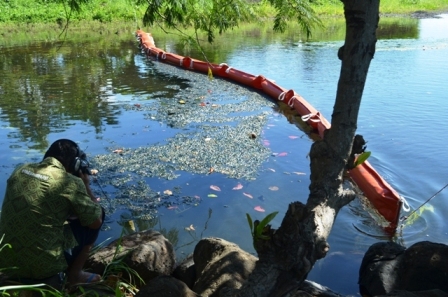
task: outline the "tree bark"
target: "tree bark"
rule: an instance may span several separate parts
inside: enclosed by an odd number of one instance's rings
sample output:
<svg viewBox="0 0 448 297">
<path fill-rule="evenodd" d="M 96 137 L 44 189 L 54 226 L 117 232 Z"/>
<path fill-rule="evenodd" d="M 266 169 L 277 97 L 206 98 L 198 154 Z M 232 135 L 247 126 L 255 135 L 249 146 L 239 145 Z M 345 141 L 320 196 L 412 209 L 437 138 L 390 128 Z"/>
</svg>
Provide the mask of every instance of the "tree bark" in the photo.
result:
<svg viewBox="0 0 448 297">
<path fill-rule="evenodd" d="M 339 210 L 356 197 L 353 192 L 343 189 L 343 177 L 351 151 L 357 125 L 358 113 L 369 66 L 375 52 L 376 34 L 379 18 L 379 0 L 341 0 L 344 5 L 344 13 L 346 21 L 346 34 L 344 46 L 339 49 L 338 56 L 342 63 L 335 103 L 331 120 L 331 129 L 327 130 L 323 139 L 315 142 L 311 147 L 310 156 L 311 161 L 310 192 L 306 205 L 296 201 L 290 204 L 281 225 L 277 230 L 266 227 L 262 235 L 270 236 L 269 240 L 258 239 L 255 244 L 259 259 L 253 272 L 246 283 L 237 291 L 222 290 L 221 296 L 252 296 L 256 297 L 269 296 L 288 296 L 294 292 L 306 278 L 316 261 L 326 256 L 329 249 L 327 240 Z"/>
</svg>

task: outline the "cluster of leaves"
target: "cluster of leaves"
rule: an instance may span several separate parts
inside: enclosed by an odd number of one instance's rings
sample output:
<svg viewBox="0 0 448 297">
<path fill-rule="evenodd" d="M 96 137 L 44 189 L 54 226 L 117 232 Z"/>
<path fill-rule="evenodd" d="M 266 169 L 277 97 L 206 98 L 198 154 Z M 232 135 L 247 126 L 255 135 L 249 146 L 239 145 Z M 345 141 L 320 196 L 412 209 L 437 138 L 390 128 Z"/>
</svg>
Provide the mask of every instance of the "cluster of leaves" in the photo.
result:
<svg viewBox="0 0 448 297">
<path fill-rule="evenodd" d="M 275 217 L 278 213 L 278 211 L 277 211 L 267 215 L 262 221 L 256 221 L 254 222 L 249 214 L 247 212 L 246 214 L 249 225 L 253 239 L 253 244 L 255 249 L 256 249 L 255 245 L 258 240 L 269 240 L 269 236 L 263 235 L 263 232 L 265 228 Z"/>
<path fill-rule="evenodd" d="M 137 5 L 147 4 L 148 5 L 143 17 L 143 24 L 146 26 L 153 26 L 157 25 L 171 29 L 181 30 L 188 27 L 194 29 L 196 33 L 205 33 L 207 37 L 207 41 L 211 43 L 215 38 L 215 32 L 222 33 L 238 26 L 240 22 L 252 21 L 257 20 L 256 8 L 262 5 L 270 5 L 275 9 L 274 30 L 281 32 L 285 31 L 288 22 L 294 20 L 298 22 L 303 30 L 309 37 L 313 28 L 317 26 L 322 26 L 321 22 L 313 10 L 312 6 L 315 1 L 311 0 L 263 0 L 261 3 L 242 0 L 189 0 L 185 1 L 169 0 L 137 0 Z"/>
<path fill-rule="evenodd" d="M 196 33 L 202 32 L 206 34 L 208 42 L 212 43 L 215 38 L 215 32 L 221 33 L 238 26 L 239 22 L 247 21 L 254 16 L 252 4 L 244 0 L 189 0 L 185 1 L 169 0 L 153 0 L 149 1 L 143 0 L 137 0 L 137 5 L 147 4 L 147 8 L 143 17 L 143 24 L 146 26 L 153 26 L 157 25 L 171 29 L 180 30 L 186 28 L 193 28 Z"/>
<path fill-rule="evenodd" d="M 274 20 L 274 31 L 285 32 L 288 22 L 292 20 L 296 20 L 306 34 L 308 38 L 311 36 L 312 29 L 317 26 L 320 27 L 324 27 L 321 21 L 315 13 L 312 7 L 313 2 L 317 2 L 312 0 L 268 0 L 271 5 L 275 7 L 277 13 Z"/>
</svg>

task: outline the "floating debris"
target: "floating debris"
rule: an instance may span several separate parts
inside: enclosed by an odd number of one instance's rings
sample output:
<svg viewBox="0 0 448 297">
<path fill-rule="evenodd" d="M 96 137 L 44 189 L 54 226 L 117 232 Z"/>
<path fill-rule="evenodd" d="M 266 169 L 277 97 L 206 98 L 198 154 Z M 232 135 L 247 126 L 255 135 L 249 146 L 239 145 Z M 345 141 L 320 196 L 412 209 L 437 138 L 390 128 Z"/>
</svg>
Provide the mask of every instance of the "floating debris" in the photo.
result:
<svg viewBox="0 0 448 297">
<path fill-rule="evenodd" d="M 239 190 L 243 188 L 243 185 L 240 183 L 239 183 L 234 187 L 233 186 L 232 190 Z"/>
<path fill-rule="evenodd" d="M 259 212 L 265 212 L 265 208 L 264 210 L 261 206 L 257 206 L 253 208 L 255 209 L 253 210 L 255 210 Z"/>
<path fill-rule="evenodd" d="M 160 63 L 155 63 L 150 66 L 156 70 L 155 76 L 163 73 L 168 79 L 172 77 L 175 84 L 170 85 L 165 92 L 158 91 L 148 95 L 146 100 L 139 99 L 139 104 L 129 103 L 122 105 L 125 111 L 142 112 L 147 123 L 146 127 L 162 124 L 172 131 L 163 142 L 141 147 L 125 147 L 126 143 L 117 144 L 106 154 L 91 157 L 91 166 L 98 170 L 98 180 L 109 195 L 113 195 L 114 199 L 101 199 L 109 202 L 109 213 L 120 207 L 128 208 L 135 217 L 154 217 L 160 207 L 176 210 L 180 207 L 197 206 L 202 200 L 196 196 L 182 196 L 181 189 L 166 190 L 161 193 L 150 188 L 147 181 L 151 178 L 157 178 L 165 180 L 174 180 L 184 172 L 207 175 L 213 173 L 220 173 L 230 178 L 252 180 L 256 179 L 262 164 L 270 157 L 269 142 L 260 138 L 269 119 L 275 112 L 274 108 L 275 104 L 265 96 L 221 79 L 208 80 L 205 76 Z M 208 198 L 216 198 L 216 194 L 209 194 Z M 219 187 L 214 186 L 213 190 L 219 191 Z M 244 193 L 247 197 L 254 198 L 249 194 Z"/>
<path fill-rule="evenodd" d="M 253 199 L 253 196 L 251 194 L 243 192 L 243 195 L 251 199 Z"/>
<path fill-rule="evenodd" d="M 218 186 L 212 185 L 211 184 L 210 189 L 217 191 L 221 191 L 221 190 Z"/>
</svg>

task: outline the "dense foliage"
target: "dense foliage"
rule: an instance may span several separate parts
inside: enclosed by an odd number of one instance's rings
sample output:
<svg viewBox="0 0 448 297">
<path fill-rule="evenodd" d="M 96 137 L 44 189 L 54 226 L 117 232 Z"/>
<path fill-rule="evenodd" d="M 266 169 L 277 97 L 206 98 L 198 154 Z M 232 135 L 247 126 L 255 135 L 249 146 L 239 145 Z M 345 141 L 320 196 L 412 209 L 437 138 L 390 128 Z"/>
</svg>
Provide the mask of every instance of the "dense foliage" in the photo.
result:
<svg viewBox="0 0 448 297">
<path fill-rule="evenodd" d="M 94 20 L 105 23 L 113 21 L 120 21 L 140 23 L 145 15 L 146 21 L 151 22 L 159 21 L 163 15 L 167 13 L 166 23 L 174 24 L 181 19 L 193 25 L 193 15 L 200 15 L 204 18 L 196 21 L 196 26 L 203 28 L 210 27 L 206 22 L 214 16 L 218 21 L 217 28 L 223 30 L 231 28 L 244 19 L 255 15 L 260 18 L 275 17 L 276 26 L 281 30 L 284 26 L 286 20 L 296 20 L 298 16 L 302 19 L 312 18 L 311 13 L 313 9 L 319 16 L 326 15 L 337 15 L 342 16 L 342 5 L 340 0 L 308 0 L 304 1 L 266 0 L 255 1 L 251 0 L 235 0 L 229 1 L 219 0 L 207 1 L 187 0 L 183 1 L 165 0 L 153 0 L 149 1 L 139 0 L 11 0 L 7 1 L 0 1 L 0 23 L 63 23 L 68 17 L 73 21 L 90 21 Z M 448 0 L 390 0 L 381 2 L 380 11 L 384 13 L 408 13 L 419 10 L 427 11 L 448 9 Z M 149 8 L 160 16 L 148 17 Z M 308 25 L 303 23 L 303 27 L 305 30 Z M 227 15 L 226 20 L 221 16 Z"/>
</svg>

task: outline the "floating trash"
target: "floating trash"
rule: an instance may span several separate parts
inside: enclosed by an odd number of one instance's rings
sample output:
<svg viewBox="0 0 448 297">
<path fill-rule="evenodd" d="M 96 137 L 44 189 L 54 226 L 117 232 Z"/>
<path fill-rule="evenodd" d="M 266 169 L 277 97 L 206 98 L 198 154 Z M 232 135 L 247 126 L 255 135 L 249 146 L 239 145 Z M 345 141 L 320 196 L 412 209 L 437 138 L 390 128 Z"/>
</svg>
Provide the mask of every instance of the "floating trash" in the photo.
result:
<svg viewBox="0 0 448 297">
<path fill-rule="evenodd" d="M 210 189 L 217 191 L 221 191 L 221 190 L 218 186 L 212 185 L 211 184 Z"/>
<path fill-rule="evenodd" d="M 257 206 L 253 208 L 255 209 L 253 210 L 255 210 L 259 212 L 265 212 L 265 208 L 264 210 L 261 206 Z"/>
<path fill-rule="evenodd" d="M 122 106 L 125 111 L 141 112 L 149 123 L 144 126 L 164 125 L 169 130 L 168 137 L 161 142 L 141 147 L 126 147 L 126 143 L 117 143 L 109 149 L 109 153 L 90 157 L 92 168 L 98 170 L 97 179 L 100 190 L 114 199 L 102 199 L 110 214 L 120 207 L 130 210 L 135 217 L 154 217 L 160 207 L 176 210 L 181 206 L 187 209 L 191 206 L 197 206 L 202 200 L 196 196 L 183 196 L 181 188 L 166 190 L 161 193 L 150 188 L 148 184 L 151 178 L 174 180 L 185 172 L 205 175 L 219 173 L 230 178 L 252 180 L 256 179 L 262 165 L 270 156 L 269 143 L 258 136 L 263 134 L 263 129 L 274 112 L 275 104 L 265 96 L 221 79 L 208 80 L 205 76 L 160 63 L 153 63 L 154 76 L 164 74 L 168 79 L 173 78 L 180 85 L 170 85 L 166 92 L 150 93 L 145 100 L 139 99 L 138 104 L 130 102 Z M 219 187 L 211 185 L 211 190 L 220 191 Z M 209 194 L 208 198 L 216 198 L 216 194 Z M 233 189 L 241 189 L 243 185 L 239 184 Z M 248 198 L 254 198 L 249 194 L 245 194 Z M 150 131 L 146 137 L 151 137 Z"/>
<path fill-rule="evenodd" d="M 234 187 L 233 186 L 232 190 L 239 190 L 243 188 L 243 185 L 240 183 L 239 183 Z"/>
<path fill-rule="evenodd" d="M 253 196 L 250 194 L 243 192 L 243 195 L 251 199 L 253 199 Z"/>
</svg>

